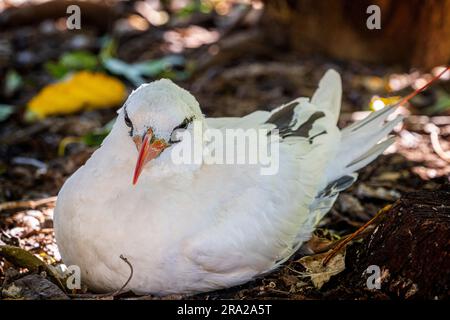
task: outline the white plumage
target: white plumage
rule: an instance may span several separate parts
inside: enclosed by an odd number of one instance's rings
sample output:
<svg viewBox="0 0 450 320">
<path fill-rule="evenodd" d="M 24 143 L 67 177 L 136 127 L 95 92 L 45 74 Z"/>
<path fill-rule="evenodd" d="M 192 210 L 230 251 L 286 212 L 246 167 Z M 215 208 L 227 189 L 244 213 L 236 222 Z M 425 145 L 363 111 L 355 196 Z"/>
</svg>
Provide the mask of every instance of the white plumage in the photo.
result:
<svg viewBox="0 0 450 320">
<path fill-rule="evenodd" d="M 78 265 L 82 273 L 82 281 L 95 291 L 111 291 L 119 289 L 127 279 L 131 270 L 119 257 L 124 255 L 134 268 L 134 274 L 127 288 L 139 293 L 167 294 L 203 292 L 237 285 L 272 270 L 294 253 L 301 244 L 309 238 L 316 224 L 330 209 L 339 192 L 352 184 L 356 178 L 354 172 L 373 160 L 391 143 L 392 138 L 378 144 L 401 119 L 389 122 L 384 121 L 394 109 L 383 109 L 341 131 L 336 127 L 341 101 L 341 82 L 339 74 L 332 70 L 326 73 L 312 99 L 300 98 L 271 112 L 258 111 L 241 118 L 204 118 L 194 97 L 168 80 L 161 80 L 142 86 L 132 93 L 122 109 L 112 130 L 101 146 L 83 166 L 67 180 L 59 194 L 55 214 L 55 229 L 57 241 L 64 263 Z M 274 175 L 261 175 L 258 165 L 175 165 L 170 158 L 171 145 L 144 167 L 136 185 L 130 183 L 138 154 L 133 138 L 141 139 L 151 127 L 153 135 L 162 141 L 169 141 L 174 128 L 191 118 L 202 121 L 205 127 L 222 129 L 271 127 L 279 129 L 281 134 L 279 172 Z M 188 123 L 186 130 L 193 130 Z"/>
</svg>

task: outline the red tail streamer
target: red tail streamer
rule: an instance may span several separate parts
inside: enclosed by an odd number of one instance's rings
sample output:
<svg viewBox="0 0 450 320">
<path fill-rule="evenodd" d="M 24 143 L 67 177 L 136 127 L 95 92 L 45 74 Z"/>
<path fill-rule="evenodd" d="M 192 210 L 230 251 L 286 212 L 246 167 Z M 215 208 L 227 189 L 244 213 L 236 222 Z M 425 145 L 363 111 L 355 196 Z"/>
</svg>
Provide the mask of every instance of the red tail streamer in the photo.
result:
<svg viewBox="0 0 450 320">
<path fill-rule="evenodd" d="M 444 68 L 444 70 L 434 77 L 427 83 L 423 86 L 417 89 L 405 97 L 395 104 L 395 106 L 401 105 L 407 102 L 414 97 L 426 89 L 432 84 L 436 81 L 445 73 L 450 69 L 450 66 L 448 66 Z"/>
</svg>

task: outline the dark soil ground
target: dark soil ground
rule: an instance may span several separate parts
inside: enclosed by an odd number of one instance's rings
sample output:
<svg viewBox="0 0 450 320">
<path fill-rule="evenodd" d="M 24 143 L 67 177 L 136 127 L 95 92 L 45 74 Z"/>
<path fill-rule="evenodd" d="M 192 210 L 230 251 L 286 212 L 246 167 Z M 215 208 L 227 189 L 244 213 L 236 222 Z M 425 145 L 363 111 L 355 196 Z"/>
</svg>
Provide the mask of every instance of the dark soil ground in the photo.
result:
<svg viewBox="0 0 450 320">
<path fill-rule="evenodd" d="M 117 17 L 103 25 L 91 25 L 78 31 L 63 30 L 57 18 L 25 21 L 18 26 L 11 26 L 4 15 L 0 21 L 5 27 L 0 27 L 0 99 L 2 103 L 16 106 L 14 113 L 0 124 L 0 239 L 6 244 L 19 246 L 39 257 L 48 264 L 55 265 L 61 262 L 52 229 L 53 199 L 44 200 L 56 195 L 66 179 L 85 162 L 96 148 L 75 143 L 69 145 L 63 155 L 58 155 L 58 147 L 62 139 L 71 136 L 80 137 L 101 127 L 115 117 L 115 109 L 86 111 L 73 115 L 50 117 L 41 121 L 30 123 L 24 120 L 24 106 L 41 88 L 53 80 L 44 67 L 45 62 L 57 59 L 62 53 L 77 49 L 98 53 L 100 40 L 106 33 L 118 40 L 117 57 L 128 62 L 159 58 L 174 52 L 184 57 L 188 63 L 178 71 L 188 71 L 190 76 L 176 81 L 195 95 L 207 116 L 241 116 L 258 109 L 269 110 L 298 96 L 310 96 L 326 69 L 335 68 L 342 74 L 344 92 L 340 127 L 344 126 L 368 113 L 371 96 L 405 95 L 426 73 L 393 67 L 334 61 L 321 57 L 295 57 L 286 49 L 267 46 L 267 50 L 260 53 L 242 46 L 230 49 L 241 52 L 238 56 L 221 54 L 221 45 L 258 28 L 252 17 L 235 24 L 233 18 L 221 16 L 215 13 L 204 14 L 196 13 L 182 19 L 173 19 L 166 25 L 141 31 L 126 26 L 126 18 L 133 14 L 133 7 L 129 4 L 117 9 Z M 448 107 L 436 113 L 432 107 L 450 90 L 450 84 L 443 80 L 398 111 L 409 117 L 395 130 L 396 142 L 385 154 L 360 172 L 359 179 L 351 188 L 341 194 L 334 207 L 322 222 L 311 241 L 277 271 L 240 287 L 192 297 L 214 299 L 230 298 L 241 299 L 315 299 L 335 297 L 329 294 L 334 288 L 328 284 L 322 289 L 317 289 L 299 259 L 306 255 L 316 255 L 335 243 L 339 238 L 351 233 L 370 219 L 384 206 L 393 203 L 409 192 L 440 189 L 449 182 L 450 162 L 450 138 L 450 112 Z M 0 297 L 12 282 L 32 272 L 0 257 Z M 20 90 L 8 94 L 4 89 L 7 70 L 15 69 L 24 80 Z M 403 88 L 393 92 L 393 83 L 404 83 Z M 128 292 L 114 298 L 136 298 Z M 363 293 L 351 298 L 368 298 L 367 294 Z M 376 298 L 390 298 L 382 294 L 368 296 Z M 123 78 L 130 91 L 134 86 Z M 26 201 L 44 199 L 40 204 Z M 89 294 L 76 297 L 91 299 Z M 346 265 L 352 264 L 347 256 Z"/>
</svg>

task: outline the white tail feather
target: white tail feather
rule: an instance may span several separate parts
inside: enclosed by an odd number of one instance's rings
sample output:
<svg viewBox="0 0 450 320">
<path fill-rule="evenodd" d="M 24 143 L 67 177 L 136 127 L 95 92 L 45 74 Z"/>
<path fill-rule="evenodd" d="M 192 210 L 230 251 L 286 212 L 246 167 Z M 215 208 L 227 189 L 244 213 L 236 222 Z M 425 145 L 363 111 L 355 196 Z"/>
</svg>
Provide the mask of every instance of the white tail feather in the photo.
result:
<svg viewBox="0 0 450 320">
<path fill-rule="evenodd" d="M 345 128 L 341 132 L 341 141 L 337 157 L 331 163 L 327 170 L 326 176 L 329 183 L 343 176 L 351 174 L 370 163 L 395 141 L 392 137 L 386 139 L 386 136 L 392 131 L 395 126 L 404 119 L 400 116 L 391 121 L 386 122 L 387 117 L 395 111 L 395 108 L 387 107 L 371 114 L 366 118 L 356 122 L 350 126 Z"/>
<path fill-rule="evenodd" d="M 329 111 L 334 117 L 335 123 L 336 123 L 339 116 L 341 104 L 342 91 L 342 87 L 341 78 L 338 72 L 330 68 L 325 74 L 320 81 L 318 88 L 315 92 L 311 100 L 312 104 L 318 107 L 319 110 Z"/>
</svg>

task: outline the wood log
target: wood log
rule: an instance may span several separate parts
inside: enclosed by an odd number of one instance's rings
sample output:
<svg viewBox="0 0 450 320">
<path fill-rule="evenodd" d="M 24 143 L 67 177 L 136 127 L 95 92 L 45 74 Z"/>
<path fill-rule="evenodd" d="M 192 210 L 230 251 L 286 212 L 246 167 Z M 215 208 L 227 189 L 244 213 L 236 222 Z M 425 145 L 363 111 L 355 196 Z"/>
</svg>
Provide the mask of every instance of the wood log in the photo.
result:
<svg viewBox="0 0 450 320">
<path fill-rule="evenodd" d="M 67 18 L 71 15 L 66 12 L 69 5 L 76 5 L 80 7 L 82 23 L 82 27 L 87 26 L 96 26 L 102 33 L 111 29 L 115 20 L 119 15 L 119 10 L 106 1 L 98 1 L 94 2 L 75 0 L 54 0 L 47 2 L 33 4 L 10 8 L 0 14 L 0 27 L 3 29 L 12 28 L 25 25 L 31 25 L 39 23 L 47 19 L 55 19 L 63 17 Z"/>
<path fill-rule="evenodd" d="M 347 250 L 346 261 L 346 270 L 338 275 L 325 285 L 325 297 L 334 299 L 361 298 L 440 299 L 449 298 L 450 290 L 450 186 L 446 186 L 443 190 L 433 191 L 420 191 L 408 194 L 401 198 L 385 216 L 383 220 L 374 230 L 372 234 L 364 239 L 363 243 L 354 245 Z M 380 289 L 368 288 L 367 279 L 371 274 L 366 272 L 367 268 L 374 265 L 380 267 Z"/>
</svg>

